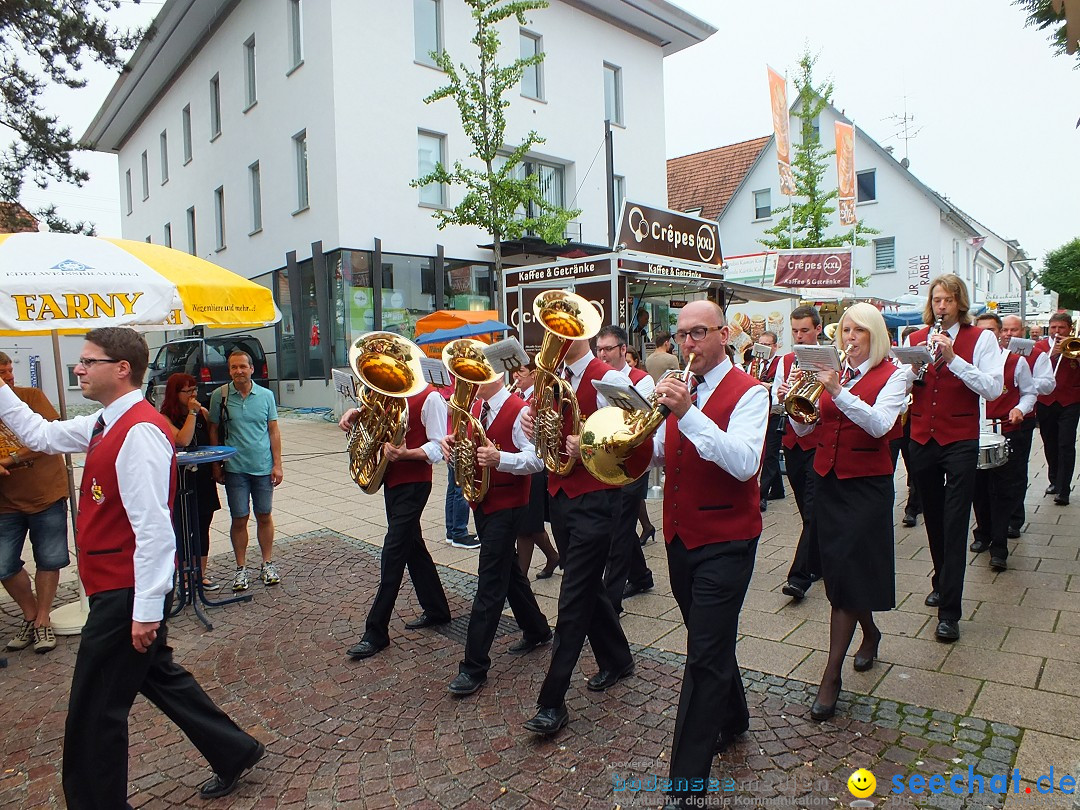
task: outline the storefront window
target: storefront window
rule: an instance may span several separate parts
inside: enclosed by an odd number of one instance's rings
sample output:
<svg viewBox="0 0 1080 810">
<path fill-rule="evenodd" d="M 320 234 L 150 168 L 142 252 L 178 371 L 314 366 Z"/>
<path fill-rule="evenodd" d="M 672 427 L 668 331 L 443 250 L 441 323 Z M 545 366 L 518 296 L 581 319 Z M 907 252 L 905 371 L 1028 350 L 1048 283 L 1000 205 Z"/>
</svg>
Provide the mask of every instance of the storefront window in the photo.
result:
<svg viewBox="0 0 1080 810">
<path fill-rule="evenodd" d="M 428 257 L 389 254 L 383 253 L 382 258 L 382 329 L 396 333 L 410 339 L 415 338 L 415 324 L 418 319 L 435 310 L 434 260 Z"/>
<path fill-rule="evenodd" d="M 493 309 L 492 270 L 490 265 L 447 260 L 445 264 L 444 309 L 474 311 Z"/>
</svg>

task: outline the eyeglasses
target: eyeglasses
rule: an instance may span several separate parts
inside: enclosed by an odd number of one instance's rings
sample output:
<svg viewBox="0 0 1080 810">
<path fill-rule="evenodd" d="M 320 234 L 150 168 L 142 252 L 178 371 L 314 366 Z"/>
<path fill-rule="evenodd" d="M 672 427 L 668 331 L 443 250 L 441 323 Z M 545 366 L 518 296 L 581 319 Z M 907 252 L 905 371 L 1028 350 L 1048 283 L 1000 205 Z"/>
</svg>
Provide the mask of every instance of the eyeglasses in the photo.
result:
<svg viewBox="0 0 1080 810">
<path fill-rule="evenodd" d="M 106 358 L 79 358 L 77 365 L 80 365 L 87 369 L 89 369 L 98 364 L 113 364 L 121 362 L 121 360 Z"/>
<path fill-rule="evenodd" d="M 626 343 L 619 343 L 608 346 L 603 346 L 597 345 L 596 349 L 599 352 L 605 352 L 614 351 L 621 347 L 626 346 Z"/>
<path fill-rule="evenodd" d="M 692 337 L 695 342 L 699 342 L 704 340 L 710 332 L 718 331 L 724 327 L 720 326 L 712 327 L 699 326 L 693 328 L 688 331 L 679 330 L 674 333 L 673 338 L 677 344 L 682 345 L 688 336 Z"/>
<path fill-rule="evenodd" d="M 197 387 L 186 387 L 188 388 L 184 388 L 180 389 L 180 393 L 189 393 L 194 392 L 198 390 Z"/>
</svg>

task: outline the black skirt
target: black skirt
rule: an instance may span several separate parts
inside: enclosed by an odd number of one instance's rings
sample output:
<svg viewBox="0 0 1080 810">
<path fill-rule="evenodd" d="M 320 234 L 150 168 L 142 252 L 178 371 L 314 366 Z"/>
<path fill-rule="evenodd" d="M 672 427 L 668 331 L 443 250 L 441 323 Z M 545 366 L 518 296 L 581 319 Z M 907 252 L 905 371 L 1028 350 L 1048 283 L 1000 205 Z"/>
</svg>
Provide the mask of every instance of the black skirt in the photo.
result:
<svg viewBox="0 0 1080 810">
<path fill-rule="evenodd" d="M 537 533 L 544 531 L 547 514 L 547 476 L 546 469 L 532 475 L 531 480 L 530 499 L 523 515 L 519 529 L 521 535 Z"/>
<path fill-rule="evenodd" d="M 833 607 L 855 611 L 883 611 L 895 608 L 895 577 L 893 509 L 895 493 L 892 475 L 886 475 L 839 479 L 831 470 L 825 477 L 815 474 L 814 500 L 822 571 L 827 596 Z"/>
</svg>

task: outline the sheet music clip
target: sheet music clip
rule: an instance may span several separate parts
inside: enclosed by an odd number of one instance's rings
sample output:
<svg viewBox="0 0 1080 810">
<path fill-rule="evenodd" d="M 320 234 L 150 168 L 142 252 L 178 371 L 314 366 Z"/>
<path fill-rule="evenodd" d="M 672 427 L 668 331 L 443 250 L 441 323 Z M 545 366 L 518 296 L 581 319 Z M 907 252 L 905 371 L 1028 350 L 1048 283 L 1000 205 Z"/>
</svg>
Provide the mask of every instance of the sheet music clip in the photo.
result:
<svg viewBox="0 0 1080 810">
<path fill-rule="evenodd" d="M 599 394 L 603 395 L 609 404 L 627 411 L 649 411 L 653 408 L 629 382 L 606 382 L 602 380 L 591 380 L 592 384 Z"/>
<path fill-rule="evenodd" d="M 426 381 L 437 388 L 441 388 L 453 385 L 453 380 L 448 370 L 440 359 L 424 356 L 420 358 L 420 362 L 424 377 Z"/>
</svg>

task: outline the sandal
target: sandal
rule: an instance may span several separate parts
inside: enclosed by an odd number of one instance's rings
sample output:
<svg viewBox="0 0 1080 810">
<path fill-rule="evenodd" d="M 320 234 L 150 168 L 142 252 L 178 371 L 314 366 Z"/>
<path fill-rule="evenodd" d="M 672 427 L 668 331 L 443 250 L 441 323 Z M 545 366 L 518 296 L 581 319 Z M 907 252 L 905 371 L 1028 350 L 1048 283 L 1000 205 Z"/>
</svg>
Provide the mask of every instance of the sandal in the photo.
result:
<svg viewBox="0 0 1080 810">
<path fill-rule="evenodd" d="M 203 577 L 201 584 L 204 591 L 211 591 L 218 590 L 221 586 L 208 577 Z"/>
</svg>

